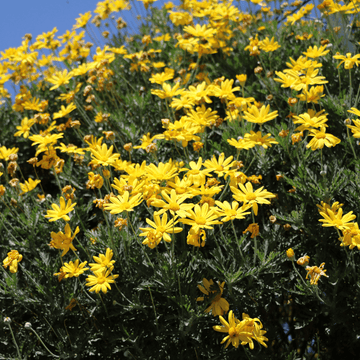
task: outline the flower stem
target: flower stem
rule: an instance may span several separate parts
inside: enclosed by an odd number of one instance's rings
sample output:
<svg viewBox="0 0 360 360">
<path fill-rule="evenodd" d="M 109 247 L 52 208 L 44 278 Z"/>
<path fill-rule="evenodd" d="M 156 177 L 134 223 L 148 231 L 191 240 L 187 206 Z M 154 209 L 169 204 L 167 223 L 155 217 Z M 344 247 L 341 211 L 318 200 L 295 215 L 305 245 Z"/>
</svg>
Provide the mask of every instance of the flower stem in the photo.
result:
<svg viewBox="0 0 360 360">
<path fill-rule="evenodd" d="M 32 327 L 30 328 L 37 337 L 46 350 L 50 353 L 49 354 L 56 358 L 60 358 L 60 357 L 54 354 L 49 350 L 40 337 L 35 330 Z"/>
<path fill-rule="evenodd" d="M 158 328 L 158 323 L 156 310 L 153 299 L 150 287 L 148 287 L 152 303 L 155 317 L 155 320 L 157 328 Z"/>
<path fill-rule="evenodd" d="M 56 179 L 60 192 L 60 194 L 62 193 L 62 189 L 59 178 L 57 174 L 54 166 L 52 167 L 54 174 L 54 175 Z"/>
<path fill-rule="evenodd" d="M 16 341 L 14 334 L 11 327 L 10 323 L 8 323 L 8 325 L 12 335 L 13 341 L 16 347 L 17 351 L 17 352 L 19 359 L 20 360 L 22 359 L 19 348 Z"/>
<path fill-rule="evenodd" d="M 256 264 L 257 248 L 257 238 L 258 237 L 254 236 L 254 267 Z M 255 220 L 254 211 L 252 207 L 252 215 L 253 223 L 255 223 Z"/>
<path fill-rule="evenodd" d="M 239 242 L 237 236 L 233 222 L 233 220 L 231 220 L 232 227 L 235 237 L 238 249 L 242 259 L 244 262 L 245 264 L 245 259 L 241 250 Z"/>
<path fill-rule="evenodd" d="M 349 69 L 349 74 L 350 90 L 350 106 L 351 108 L 352 100 L 352 80 L 351 73 L 351 69 Z"/>
<path fill-rule="evenodd" d="M 350 145 L 351 148 L 355 159 L 357 159 L 355 151 L 352 144 L 351 138 L 349 133 L 349 129 L 347 126 L 347 134 Z"/>
</svg>

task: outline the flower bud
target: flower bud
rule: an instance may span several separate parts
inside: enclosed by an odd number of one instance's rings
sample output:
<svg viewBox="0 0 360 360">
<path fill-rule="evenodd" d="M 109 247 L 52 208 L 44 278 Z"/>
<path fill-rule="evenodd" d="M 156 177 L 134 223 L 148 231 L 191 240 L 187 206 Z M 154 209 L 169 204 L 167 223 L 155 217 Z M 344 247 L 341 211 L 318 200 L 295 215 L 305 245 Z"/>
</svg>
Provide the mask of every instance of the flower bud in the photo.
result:
<svg viewBox="0 0 360 360">
<path fill-rule="evenodd" d="M 291 260 L 294 260 L 295 255 L 293 249 L 291 248 L 289 248 L 286 252 L 287 257 Z"/>
</svg>

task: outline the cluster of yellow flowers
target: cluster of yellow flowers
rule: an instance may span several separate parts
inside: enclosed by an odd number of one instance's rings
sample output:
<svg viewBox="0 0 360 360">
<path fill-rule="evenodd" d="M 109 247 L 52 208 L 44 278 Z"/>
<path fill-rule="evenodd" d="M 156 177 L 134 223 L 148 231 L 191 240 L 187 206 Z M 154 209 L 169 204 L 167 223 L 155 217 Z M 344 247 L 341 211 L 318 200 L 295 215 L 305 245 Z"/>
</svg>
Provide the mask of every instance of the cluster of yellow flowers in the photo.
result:
<svg viewBox="0 0 360 360">
<path fill-rule="evenodd" d="M 320 215 L 324 218 L 319 220 L 322 224 L 323 227 L 335 227 L 339 235 L 339 239 L 341 242 L 340 246 L 349 246 L 350 250 L 356 247 L 360 251 L 360 231 L 358 223 L 352 221 L 356 219 L 356 215 L 351 211 L 344 215 L 343 214 L 342 204 L 336 202 L 331 205 L 327 203 L 321 202 L 321 205 L 317 205 Z M 343 232 L 341 237 L 339 231 Z"/>
<path fill-rule="evenodd" d="M 263 17 L 271 16 L 272 10 L 259 0 L 250 1 L 262 7 L 256 16 L 243 13 L 230 2 L 212 1 L 208 3 L 185 0 L 177 7 L 171 3 L 166 4 L 170 21 L 182 31 L 174 35 L 155 29 L 156 36 L 144 35 L 141 40 L 142 49 L 132 53 L 124 46 L 117 47 L 103 46 L 92 50 L 93 44 L 85 42 L 85 31 L 92 17 L 91 12 L 80 15 L 71 31 L 57 37 L 57 29 L 39 35 L 33 42 L 31 34 L 26 34 L 20 47 L 0 53 L 0 98 L 10 98 L 3 84 L 10 81 L 21 85 L 12 108 L 22 116 L 14 136 L 29 139 L 36 155 L 27 161 L 33 166 L 36 179 L 29 178 L 22 183 L 14 176 L 20 169 L 17 164 L 18 148 L 0 147 L 0 160 L 6 161 L 6 186 L 0 184 L 0 196 L 4 195 L 8 185 L 23 195 L 42 185 L 35 168 L 51 170 L 62 193 L 45 215 L 49 222 L 66 221 L 62 231 L 51 232 L 50 248 L 61 250 L 61 257 L 77 250 L 73 243 L 81 228 L 70 229 L 71 212 L 76 212 L 75 189 L 68 185 L 62 189 L 58 175 L 63 173 L 67 159 L 86 170 L 83 185 L 94 194 L 92 201 L 102 211 L 106 219 L 119 214 L 127 218 L 116 218 L 113 223 L 120 231 L 128 225 L 132 227 L 130 213 L 142 206 L 151 214 L 145 220 L 147 227 L 139 227 L 133 235 L 143 238 L 142 244 L 153 250 L 163 242 L 174 242 L 177 234 L 187 229 L 187 244 L 199 248 L 206 246 L 207 233 L 217 225 L 242 220 L 251 214 L 252 220 L 242 227 L 243 234 L 250 233 L 256 247 L 259 225 L 255 220 L 261 204 L 269 205 L 276 195 L 259 185 L 263 175 L 248 175 L 241 171 L 240 153 L 257 147 L 261 153 L 279 142 L 267 130 L 267 123 L 278 118 L 278 111 L 248 95 L 246 74 L 233 74 L 234 78 L 212 78 L 210 66 L 202 61 L 207 55 L 220 54 L 228 57 L 238 44 L 234 39 L 239 31 L 244 34 Z M 322 41 L 320 45 L 309 46 L 298 59 L 290 58 L 286 69 L 277 72 L 274 81 L 296 93 L 287 101 L 292 110 L 297 103 L 297 114 L 289 113 L 296 132 L 282 129 L 278 136 L 293 144 L 310 137 L 306 147 L 314 150 L 337 146 L 341 140 L 328 132 L 328 115 L 324 109 L 316 110 L 328 81 L 321 74 L 322 64 L 318 59 L 329 55 L 328 43 Z M 112 125 L 112 114 L 104 107 L 100 95 L 108 92 L 115 104 L 124 102 L 114 89 L 119 77 L 126 83 L 125 66 L 128 71 L 143 78 L 153 95 L 168 112 L 161 121 L 163 130 L 157 134 L 143 133 L 137 145 L 125 141 Z M 199 288 L 203 295 L 197 301 L 211 300 L 205 311 L 219 317 L 222 326 L 213 326 L 214 330 L 227 334 L 222 343 L 236 347 L 248 344 L 253 350 L 255 340 L 266 347 L 263 326 L 260 320 L 243 313 L 241 321 L 235 317 L 223 295 L 225 282 L 216 284 L 204 278 Z M 57 275 L 59 280 L 80 276 L 90 269 L 94 273 L 85 279 L 90 292 L 106 293 L 119 275 L 114 274 L 113 250 L 106 248 L 106 253 L 93 257 L 95 263 L 88 264 L 78 259 L 64 263 Z M 322 203 L 319 209 L 324 226 L 334 226 L 339 233 L 341 245 L 360 249 L 360 229 L 352 212 L 343 216 L 342 204 L 336 203 L 332 205 Z M 224 121 L 234 127 L 242 123 L 241 136 L 226 139 L 235 154 L 216 153 L 210 158 L 205 158 L 206 131 L 217 131 Z M 261 26 L 243 50 L 261 62 L 261 54 L 278 51 L 281 46 L 274 37 L 262 36 L 265 27 Z M 103 21 L 130 7 L 126 0 L 107 0 L 98 2 L 92 22 L 99 29 Z M 323 263 L 319 266 L 308 266 L 310 256 L 304 255 L 296 261 L 298 265 L 305 266 L 311 285 L 317 285 L 321 276 L 326 276 Z M 332 0 L 326 0 L 317 7 L 326 15 L 338 12 L 356 13 L 355 3 L 342 5 Z M 187 63 L 183 58 L 172 59 L 168 64 L 158 60 L 168 42 L 192 57 Z M 39 89 L 60 93 L 54 106 L 49 107 L 49 100 L 37 97 L 24 85 L 25 81 L 36 83 Z M 286 23 L 293 25 L 311 12 L 314 6 L 309 4 L 300 8 L 302 1 L 296 0 L 292 5 L 300 9 L 294 14 L 284 12 Z M 171 158 L 164 162 L 157 161 L 157 150 L 166 142 L 170 142 L 179 153 L 181 162 Z M 22 255 L 13 249 L 3 261 L 3 267 L 16 274 Z M 360 63 L 360 54 L 333 55 L 349 71 Z M 355 138 L 360 138 L 360 119 L 347 120 L 346 125 Z M 154 161 L 132 162 L 132 153 L 136 150 L 149 154 Z M 98 134 L 84 135 L 83 128 L 101 127 Z M 65 143 L 70 133 L 78 138 L 79 144 Z M 115 21 L 119 30 L 128 25 L 120 17 Z M 309 40 L 313 34 L 296 35 L 296 40 Z M 116 146 L 121 143 L 128 158 L 124 159 Z M 360 111 L 354 106 L 347 112 L 360 117 Z M 190 143 L 194 149 L 196 161 L 190 161 Z M 220 117 L 218 109 L 213 103 L 223 106 L 224 118 Z M 296 256 L 290 248 L 286 254 L 293 262 Z M 253 71 L 259 78 L 264 68 L 259 66 Z M 146 8 L 156 0 L 141 0 Z M 275 13 L 281 13 L 286 4 L 282 4 L 280 9 L 273 9 Z M 301 102 L 308 110 L 299 114 Z M 103 39 L 108 39 L 110 32 L 102 31 Z M 265 73 L 267 79 L 274 77 L 271 70 Z M 60 62 L 66 63 L 67 70 L 56 65 Z M 222 199 L 231 193 L 231 202 Z M 45 200 L 44 190 L 39 200 Z M 269 94 L 266 100 L 271 101 L 273 96 Z M 222 317 L 228 313 L 228 322 Z"/>
<path fill-rule="evenodd" d="M 18 269 L 18 264 L 23 258 L 23 256 L 16 250 L 11 250 L 7 255 L 7 256 L 3 261 L 3 266 L 6 270 L 7 267 L 9 267 L 11 273 L 16 273 Z"/>
<path fill-rule="evenodd" d="M 90 268 L 94 275 L 89 275 L 86 279 L 87 283 L 86 285 L 90 287 L 89 291 L 92 292 L 94 291 L 98 294 L 101 290 L 103 293 L 107 293 L 107 289 L 111 289 L 110 283 L 115 283 L 115 280 L 119 275 L 111 273 L 113 272 L 115 260 L 111 260 L 113 256 L 113 251 L 107 247 L 105 254 L 99 254 L 99 256 L 92 256 L 96 263 L 90 263 Z M 54 274 L 60 281 L 64 278 L 78 277 L 83 274 L 86 270 L 90 270 L 86 267 L 87 261 L 80 263 L 79 258 L 74 262 L 64 263 L 59 272 Z"/>
<path fill-rule="evenodd" d="M 208 281 L 205 277 L 203 281 L 204 286 L 198 285 L 199 290 L 206 296 L 197 297 L 197 301 L 211 300 L 211 305 L 204 311 L 207 313 L 211 311 L 214 316 L 218 316 L 222 326 L 213 326 L 213 329 L 219 332 L 227 333 L 228 335 L 223 339 L 221 343 L 226 343 L 225 348 L 227 348 L 231 343 L 236 349 L 240 345 L 244 346 L 244 345 L 249 344 L 250 349 L 254 348 L 253 338 L 266 348 L 267 346 L 264 341 L 269 340 L 263 335 L 267 332 L 265 330 L 261 330 L 263 326 L 260 320 L 257 318 L 252 319 L 247 314 L 243 313 L 243 317 L 242 321 L 238 320 L 234 315 L 231 309 L 228 316 L 228 323 L 222 316 L 227 313 L 229 309 L 229 304 L 226 299 L 222 298 L 225 282 L 221 283 L 219 282 L 217 286 L 214 284 L 213 280 Z"/>
<path fill-rule="evenodd" d="M 307 272 L 306 278 L 307 280 L 310 276 L 310 284 L 313 285 L 317 285 L 319 280 L 321 276 L 325 276 L 327 277 L 329 276 L 325 274 L 327 270 L 324 270 L 325 263 L 321 263 L 320 267 L 314 266 L 307 266 L 309 262 L 310 258 L 308 255 L 305 255 L 301 257 L 295 262 L 299 265 L 307 268 L 305 268 Z M 286 252 L 287 257 L 293 262 L 295 258 L 295 254 L 292 248 L 289 248 Z M 294 267 L 296 271 L 297 272 L 296 268 Z"/>
</svg>

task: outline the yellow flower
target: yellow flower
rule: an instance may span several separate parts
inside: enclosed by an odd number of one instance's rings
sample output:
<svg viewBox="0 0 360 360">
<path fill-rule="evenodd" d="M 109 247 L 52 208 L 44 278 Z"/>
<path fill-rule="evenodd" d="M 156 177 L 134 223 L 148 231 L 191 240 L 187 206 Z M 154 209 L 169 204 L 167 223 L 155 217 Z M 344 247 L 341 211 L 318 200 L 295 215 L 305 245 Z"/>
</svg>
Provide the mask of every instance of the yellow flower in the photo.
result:
<svg viewBox="0 0 360 360">
<path fill-rule="evenodd" d="M 192 195 L 190 197 L 201 195 L 202 196 L 208 197 L 212 197 L 220 192 L 224 185 L 218 186 L 209 186 L 201 185 L 201 187 L 200 188 L 196 188 L 190 187 L 189 190 L 190 191 Z"/>
<path fill-rule="evenodd" d="M 113 267 L 113 265 L 115 262 L 115 260 L 111 260 L 113 256 L 113 252 L 114 251 L 107 247 L 105 255 L 103 254 L 99 254 L 99 256 L 93 256 L 93 258 L 96 263 L 90 263 L 91 270 L 92 272 L 107 270 Z"/>
<path fill-rule="evenodd" d="M 221 99 L 233 100 L 235 97 L 234 92 L 240 90 L 240 87 L 236 87 L 232 88 L 234 81 L 232 78 L 231 80 L 226 79 L 226 80 L 221 82 L 220 86 L 213 87 L 213 92 L 214 96 L 218 97 Z"/>
<path fill-rule="evenodd" d="M 307 280 L 310 275 L 310 281 L 311 285 L 317 285 L 318 281 L 322 275 L 323 276 L 329 277 L 324 273 L 328 270 L 323 270 L 325 263 L 323 263 L 319 266 L 321 267 L 313 266 L 311 267 L 307 266 L 306 269 L 307 273 L 306 278 Z"/>
<path fill-rule="evenodd" d="M 328 208 L 329 209 L 336 215 L 339 208 L 340 208 L 345 204 L 341 204 L 338 202 L 336 202 L 331 205 L 322 201 L 321 200 L 321 205 L 316 205 L 320 214 L 322 212 L 327 213 Z"/>
<path fill-rule="evenodd" d="M 160 139 L 164 138 L 164 136 L 163 134 L 159 134 L 152 137 L 150 137 L 150 133 L 145 134 L 147 135 L 143 135 L 143 136 L 140 140 L 142 144 L 138 146 L 134 146 L 134 149 L 140 149 L 140 148 L 145 150 L 150 144 L 152 144 L 155 139 Z"/>
<path fill-rule="evenodd" d="M 96 165 L 108 166 L 111 165 L 119 158 L 120 154 L 116 153 L 112 153 L 114 145 L 111 145 L 109 149 L 108 149 L 106 144 L 105 143 L 101 145 L 103 146 L 97 145 L 96 145 L 94 149 L 90 148 L 91 154 L 92 159 L 89 165 L 95 164 Z"/>
<path fill-rule="evenodd" d="M 151 83 L 156 83 L 162 85 L 165 81 L 173 79 L 175 71 L 173 69 L 165 68 L 165 71 L 159 74 L 152 74 L 152 77 L 148 78 Z"/>
<path fill-rule="evenodd" d="M 126 190 L 122 196 L 119 195 L 115 197 L 110 197 L 110 200 L 112 204 L 104 204 L 104 209 L 106 210 L 110 210 L 111 215 L 112 214 L 117 214 L 121 213 L 125 211 L 127 212 L 131 211 L 143 201 L 142 198 L 142 194 L 140 193 L 130 198 L 128 190 L 127 192 Z"/>
<path fill-rule="evenodd" d="M 94 275 L 89 275 L 86 280 L 87 282 L 86 286 L 91 286 L 93 287 L 88 290 L 91 292 L 96 291 L 94 292 L 99 293 L 101 291 L 106 294 L 108 289 L 111 289 L 110 284 L 115 282 L 115 280 L 119 275 L 116 274 L 112 275 L 111 273 L 112 269 L 110 270 L 111 269 L 108 270 L 101 270 L 94 273 Z"/>
<path fill-rule="evenodd" d="M 183 30 L 188 33 L 194 36 L 195 37 L 206 38 L 213 37 L 216 32 L 216 29 L 211 28 L 210 26 L 197 24 L 196 25 L 195 27 L 191 26 L 185 26 Z"/>
<path fill-rule="evenodd" d="M 292 145 L 294 145 L 296 143 L 301 141 L 301 137 L 303 136 L 303 132 L 298 132 L 300 133 L 295 133 L 291 135 Z"/>
<path fill-rule="evenodd" d="M 178 168 L 174 166 L 174 163 L 170 162 L 164 164 L 160 162 L 157 167 L 155 164 L 151 164 L 147 167 L 147 171 L 150 180 L 163 181 L 171 180 L 171 179 L 177 175 L 178 175 Z"/>
<path fill-rule="evenodd" d="M 219 201 L 215 201 L 216 205 L 221 209 L 216 209 L 219 216 L 226 216 L 220 220 L 223 222 L 232 221 L 235 219 L 244 219 L 246 215 L 251 213 L 249 212 L 244 212 L 247 210 L 252 206 L 250 205 L 243 205 L 243 206 L 239 208 L 239 203 L 235 201 L 233 201 L 231 205 L 226 201 L 223 202 L 223 203 Z"/>
<path fill-rule="evenodd" d="M 341 140 L 333 135 L 326 133 L 326 129 L 324 125 L 322 125 L 319 130 L 311 129 L 310 132 L 309 136 L 313 137 L 306 147 L 308 148 L 311 147 L 311 150 L 315 151 L 317 149 L 322 149 L 324 146 L 329 147 L 333 147 L 340 143 L 342 141 Z"/>
<path fill-rule="evenodd" d="M 26 117 L 21 121 L 21 125 L 16 127 L 16 128 L 18 131 L 13 135 L 17 137 L 20 136 L 22 136 L 27 139 L 30 133 L 31 126 L 35 123 L 34 119 L 29 119 Z"/>
<path fill-rule="evenodd" d="M 264 186 L 254 191 L 251 182 L 246 182 L 245 186 L 241 183 L 239 184 L 240 190 L 234 187 L 231 187 L 231 191 L 234 193 L 233 198 L 245 204 L 250 203 L 256 216 L 258 212 L 258 204 L 270 204 L 269 198 L 273 198 L 276 196 L 270 192 L 263 190 Z"/>
<path fill-rule="evenodd" d="M 170 190 L 170 196 L 164 191 L 161 192 L 162 196 L 163 196 L 164 200 L 155 199 L 150 205 L 163 208 L 157 213 L 160 215 L 168 210 L 169 210 L 174 218 L 176 214 L 182 218 L 186 217 L 189 213 L 189 210 L 193 208 L 194 204 L 188 204 L 182 203 L 189 197 L 187 194 L 179 195 L 177 194 L 175 189 Z"/>
<path fill-rule="evenodd" d="M 339 246 L 349 246 L 349 249 L 354 249 L 352 248 L 357 247 L 358 250 L 360 250 L 360 232 L 358 222 L 351 224 L 350 223 L 348 228 L 344 229 L 342 229 L 343 236 L 338 239 L 342 242 Z"/>
<path fill-rule="evenodd" d="M 12 154 L 16 154 L 19 150 L 19 148 L 14 148 L 8 149 L 4 146 L 1 146 L 0 149 L 0 160 L 10 161 L 9 160 L 9 156 Z"/>
<path fill-rule="evenodd" d="M 212 327 L 215 331 L 222 332 L 228 334 L 222 341 L 221 344 L 225 343 L 227 341 L 225 348 L 226 348 L 231 344 L 236 348 L 238 348 L 240 344 L 243 345 L 249 344 L 250 349 L 253 349 L 254 347 L 253 339 L 257 340 L 263 346 L 267 347 L 264 341 L 269 340 L 263 336 L 267 331 L 262 330 L 262 325 L 261 321 L 257 318 L 251 319 L 247 314 L 243 313 L 243 320 L 241 321 L 236 318 L 231 310 L 228 315 L 228 322 L 221 316 L 219 316 L 219 319 L 222 325 L 222 326 L 217 325 Z"/>
<path fill-rule="evenodd" d="M 86 182 L 86 186 L 88 190 L 89 188 L 94 189 L 95 187 L 100 190 L 103 185 L 104 181 L 104 180 L 102 176 L 98 174 L 94 174 L 93 172 L 89 172 L 88 175 L 89 180 Z"/>
<path fill-rule="evenodd" d="M 355 219 L 357 215 L 354 215 L 352 211 L 343 216 L 343 209 L 339 208 L 336 214 L 331 210 L 327 208 L 326 212 L 320 212 L 320 213 L 324 218 L 325 219 L 320 219 L 319 222 L 323 222 L 323 227 L 329 227 L 333 226 L 340 230 L 346 229 L 347 228 L 351 226 L 351 221 Z"/>
<path fill-rule="evenodd" d="M 260 49 L 266 52 L 271 52 L 275 51 L 279 48 L 281 47 L 275 40 L 273 36 L 271 40 L 271 41 L 266 37 L 265 39 L 258 43 L 260 44 L 258 45 Z"/>
<path fill-rule="evenodd" d="M 326 95 L 322 93 L 324 88 L 323 85 L 319 85 L 321 86 L 314 86 L 312 87 L 308 90 L 304 88 L 302 94 L 296 96 L 302 101 L 306 101 L 308 103 L 313 102 L 311 103 L 318 104 L 318 100 L 319 100 Z"/>
<path fill-rule="evenodd" d="M 256 146 L 256 143 L 247 139 L 242 139 L 236 140 L 232 138 L 233 139 L 227 139 L 227 142 L 232 146 L 239 150 L 243 149 L 248 150 Z"/>
<path fill-rule="evenodd" d="M 347 127 L 351 129 L 352 133 L 354 138 L 360 138 L 360 120 L 354 120 L 354 119 L 352 120 L 355 125 L 355 126 L 350 125 L 346 125 Z"/>
<path fill-rule="evenodd" d="M 75 237 L 79 232 L 80 230 L 78 226 L 76 228 L 73 234 L 71 234 L 71 229 L 69 224 L 65 224 L 65 234 L 61 231 L 57 232 L 59 233 L 51 232 L 52 241 L 51 239 L 49 246 L 58 249 L 63 250 L 62 255 L 60 256 L 64 256 L 70 249 L 73 251 L 77 251 L 77 250 L 72 243 Z"/>
<path fill-rule="evenodd" d="M 316 58 L 321 56 L 325 56 L 331 50 L 325 50 L 327 46 L 325 44 L 324 46 L 320 46 L 318 49 L 316 45 L 315 47 L 309 46 L 309 47 L 306 52 L 303 52 L 304 55 L 310 58 Z"/>
<path fill-rule="evenodd" d="M 243 232 L 244 235 L 246 233 L 249 232 L 251 233 L 251 238 L 255 238 L 259 233 L 259 225 L 257 223 L 253 223 L 249 225 Z"/>
<path fill-rule="evenodd" d="M 310 257 L 311 256 L 305 255 L 303 256 L 297 260 L 297 264 L 301 266 L 306 266 L 309 262 Z"/>
<path fill-rule="evenodd" d="M 334 55 L 333 58 L 341 60 L 342 61 L 338 64 L 337 69 L 343 62 L 344 64 L 344 68 L 348 70 L 353 68 L 354 64 L 357 66 L 358 66 L 360 62 L 359 57 L 360 59 L 360 54 L 354 55 L 352 58 L 351 53 L 347 53 L 346 56 L 342 55 Z"/>
<path fill-rule="evenodd" d="M 73 27 L 74 30 L 80 28 L 85 28 L 88 22 L 92 15 L 91 16 L 91 11 L 88 12 L 83 14 L 79 14 L 79 18 L 76 18 L 76 23 Z"/>
<path fill-rule="evenodd" d="M 51 206 L 52 206 L 53 210 L 47 210 L 47 215 L 44 217 L 49 218 L 49 222 L 58 221 L 56 220 L 62 219 L 66 221 L 70 220 L 69 216 L 65 215 L 72 211 L 77 203 L 72 203 L 71 199 L 68 200 L 67 204 L 66 205 L 64 197 L 60 197 L 60 208 L 57 204 L 53 203 Z"/>
<path fill-rule="evenodd" d="M 18 269 L 18 264 L 23 258 L 23 256 L 16 250 L 11 250 L 11 251 L 7 253 L 7 257 L 3 260 L 3 267 L 6 269 L 9 265 L 10 272 L 12 273 L 16 273 Z"/>
<path fill-rule="evenodd" d="M 155 95 L 161 98 L 162 99 L 171 98 L 175 96 L 180 95 L 183 93 L 183 89 L 179 89 L 180 85 L 180 83 L 177 83 L 172 89 L 171 85 L 164 82 L 162 85 L 163 90 L 159 90 L 155 89 L 151 90 L 151 94 Z"/>
<path fill-rule="evenodd" d="M 187 243 L 188 245 L 192 245 L 196 247 L 204 247 L 205 245 L 206 235 L 205 230 L 200 230 L 196 231 L 192 228 L 191 228 L 187 236 Z"/>
<path fill-rule="evenodd" d="M 154 212 L 154 221 L 147 218 L 146 221 L 152 228 L 140 228 L 141 231 L 144 231 L 138 236 L 148 236 L 149 231 L 156 231 L 159 237 L 163 239 L 167 242 L 171 242 L 171 234 L 179 233 L 183 230 L 182 227 L 174 227 L 178 222 L 177 220 L 176 222 L 177 216 L 173 217 L 169 222 L 167 221 L 168 217 L 167 213 L 165 212 L 161 220 L 159 212 Z"/>
<path fill-rule="evenodd" d="M 219 216 L 214 208 L 209 209 L 208 203 L 204 203 L 202 206 L 198 205 L 195 205 L 194 210 L 188 210 L 188 214 L 186 219 L 180 219 L 184 224 L 191 225 L 194 231 L 198 231 L 200 229 L 213 229 L 212 225 L 216 224 L 220 224 L 223 222 L 216 220 Z"/>
<path fill-rule="evenodd" d="M 244 115 L 243 118 L 248 121 L 254 123 L 263 124 L 268 121 L 272 120 L 278 116 L 278 111 L 274 111 L 270 113 L 269 114 L 270 109 L 270 105 L 265 106 L 265 105 L 262 106 L 259 111 L 258 107 L 254 105 L 253 104 L 249 110 L 250 111 L 244 111 Z"/>
<path fill-rule="evenodd" d="M 213 170 L 209 169 L 206 169 L 200 170 L 203 164 L 202 161 L 202 157 L 199 157 L 198 161 L 196 164 L 194 161 L 190 161 L 189 165 L 191 169 L 183 168 L 179 170 L 182 171 L 187 171 L 186 175 L 193 183 L 195 187 L 198 187 L 205 183 L 205 180 L 206 176 L 212 176 L 208 174 Z"/>
<path fill-rule="evenodd" d="M 354 114 L 360 117 L 360 111 L 354 107 L 352 107 L 351 110 L 347 110 L 347 112 Z"/>
<path fill-rule="evenodd" d="M 41 181 L 42 180 L 35 180 L 35 181 L 30 178 L 29 178 L 27 182 L 25 179 L 25 184 L 19 183 L 19 185 L 22 191 L 21 195 L 23 195 L 25 193 L 29 192 L 35 188 Z"/>
<path fill-rule="evenodd" d="M 64 117 L 77 108 L 75 104 L 73 103 L 71 103 L 65 107 L 64 105 L 61 105 L 61 109 L 60 111 L 53 114 L 53 119 L 61 118 Z"/>
<path fill-rule="evenodd" d="M 294 130 L 297 131 L 311 130 L 311 128 L 320 128 L 321 126 L 326 127 L 327 127 L 326 123 L 328 119 L 327 120 L 326 114 L 319 115 L 318 117 L 316 116 L 312 116 L 311 117 L 309 113 L 303 113 L 298 116 L 294 115 L 293 120 L 294 124 L 302 124 Z"/>
<path fill-rule="evenodd" d="M 161 233 L 156 231 L 157 230 L 149 230 L 146 235 L 146 239 L 141 243 L 144 245 L 148 245 L 149 248 L 154 249 L 160 242 L 162 238 L 162 234 Z"/>
<path fill-rule="evenodd" d="M 57 140 L 63 137 L 63 133 L 59 133 L 61 134 L 46 134 L 45 136 L 39 135 L 33 135 L 28 138 L 32 141 L 33 141 L 32 146 L 38 145 L 38 148 L 35 155 L 36 156 L 40 153 L 46 151 L 48 151 L 51 146 L 57 143 Z"/>
<path fill-rule="evenodd" d="M 50 77 L 45 78 L 45 80 L 49 82 L 55 86 L 53 86 L 49 89 L 52 90 L 53 90 L 58 88 L 63 85 L 68 84 L 73 75 L 71 71 L 68 75 L 68 73 L 66 69 L 63 72 L 59 71 L 55 73 Z"/>
<path fill-rule="evenodd" d="M 214 154 L 211 160 L 207 160 L 204 162 L 204 166 L 212 171 L 213 171 L 220 177 L 224 176 L 225 173 L 234 165 L 235 161 L 231 161 L 233 160 L 233 156 L 231 156 L 226 159 L 225 158 L 225 154 L 221 153 L 218 160 L 217 160 L 215 155 Z"/>
<path fill-rule="evenodd" d="M 271 134 L 269 133 L 263 136 L 262 135 L 261 131 L 255 132 L 251 130 L 250 134 L 248 133 L 247 132 L 244 136 L 244 140 L 250 141 L 254 143 L 257 145 L 264 147 L 266 149 L 272 146 L 271 144 L 278 144 L 278 143 L 274 138 L 270 138 Z"/>
<path fill-rule="evenodd" d="M 78 259 L 74 262 L 70 261 L 69 263 L 64 263 L 64 266 L 59 270 L 63 273 L 65 273 L 64 277 L 66 278 L 77 277 L 82 274 L 87 270 L 89 270 L 89 268 L 85 268 L 85 266 L 87 263 L 87 261 L 83 262 L 80 265 L 79 263 L 79 259 Z"/>
<path fill-rule="evenodd" d="M 227 313 L 229 309 L 229 303 L 225 299 L 221 297 L 223 293 L 225 282 L 220 283 L 216 286 L 212 280 L 209 281 L 205 278 L 203 278 L 203 282 L 204 286 L 198 285 L 199 290 L 211 301 L 210 305 L 205 311 L 207 314 L 211 311 L 214 316 L 223 315 Z M 204 296 L 197 298 L 197 301 L 204 301 Z"/>
<path fill-rule="evenodd" d="M 247 75 L 245 74 L 239 74 L 241 75 L 236 75 L 236 78 L 239 82 L 242 87 L 244 86 L 247 79 Z"/>
<path fill-rule="evenodd" d="M 287 257 L 291 260 L 293 260 L 295 256 L 294 252 L 292 248 L 289 248 L 286 252 Z"/>
<path fill-rule="evenodd" d="M 291 86 L 291 88 L 297 91 L 303 90 L 308 88 L 308 86 L 313 85 L 319 85 L 323 84 L 328 83 L 324 76 L 318 76 L 319 69 L 315 69 L 315 68 L 316 67 L 312 66 L 305 70 L 307 71 L 301 76 L 299 76 L 299 71 L 291 70 L 287 71 L 289 75 L 297 79 L 296 80 Z"/>
</svg>

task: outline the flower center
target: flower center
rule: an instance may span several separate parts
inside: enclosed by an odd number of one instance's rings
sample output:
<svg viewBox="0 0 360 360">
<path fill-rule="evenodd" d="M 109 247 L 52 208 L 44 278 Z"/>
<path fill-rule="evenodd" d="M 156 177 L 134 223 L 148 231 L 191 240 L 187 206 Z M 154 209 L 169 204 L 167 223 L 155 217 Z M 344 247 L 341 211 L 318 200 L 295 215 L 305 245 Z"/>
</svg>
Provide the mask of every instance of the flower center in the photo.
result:
<svg viewBox="0 0 360 360">
<path fill-rule="evenodd" d="M 199 216 L 201 217 L 197 217 L 196 222 L 198 225 L 205 225 L 206 223 L 206 218 Z"/>
<path fill-rule="evenodd" d="M 333 221 L 334 225 L 337 226 L 335 225 L 340 226 L 343 224 L 342 220 L 338 219 L 335 218 Z"/>
<path fill-rule="evenodd" d="M 318 133 L 316 135 L 317 140 L 318 139 L 322 139 L 326 137 L 326 134 L 322 132 Z"/>
<path fill-rule="evenodd" d="M 228 216 L 233 217 L 237 215 L 237 211 L 232 209 L 229 209 L 225 211 L 225 214 Z"/>
<path fill-rule="evenodd" d="M 173 202 L 169 204 L 169 210 L 176 211 L 180 210 L 180 206 L 175 202 Z"/>
<path fill-rule="evenodd" d="M 229 330 L 229 336 L 231 337 L 235 337 L 237 336 L 237 332 L 235 327 L 231 327 Z"/>
<path fill-rule="evenodd" d="M 106 280 L 104 276 L 102 276 L 98 277 L 98 281 L 97 279 L 98 284 L 103 284 Z"/>
<path fill-rule="evenodd" d="M 246 200 L 250 201 L 255 200 L 256 200 L 256 195 L 253 193 L 248 193 L 246 196 Z"/>
</svg>

